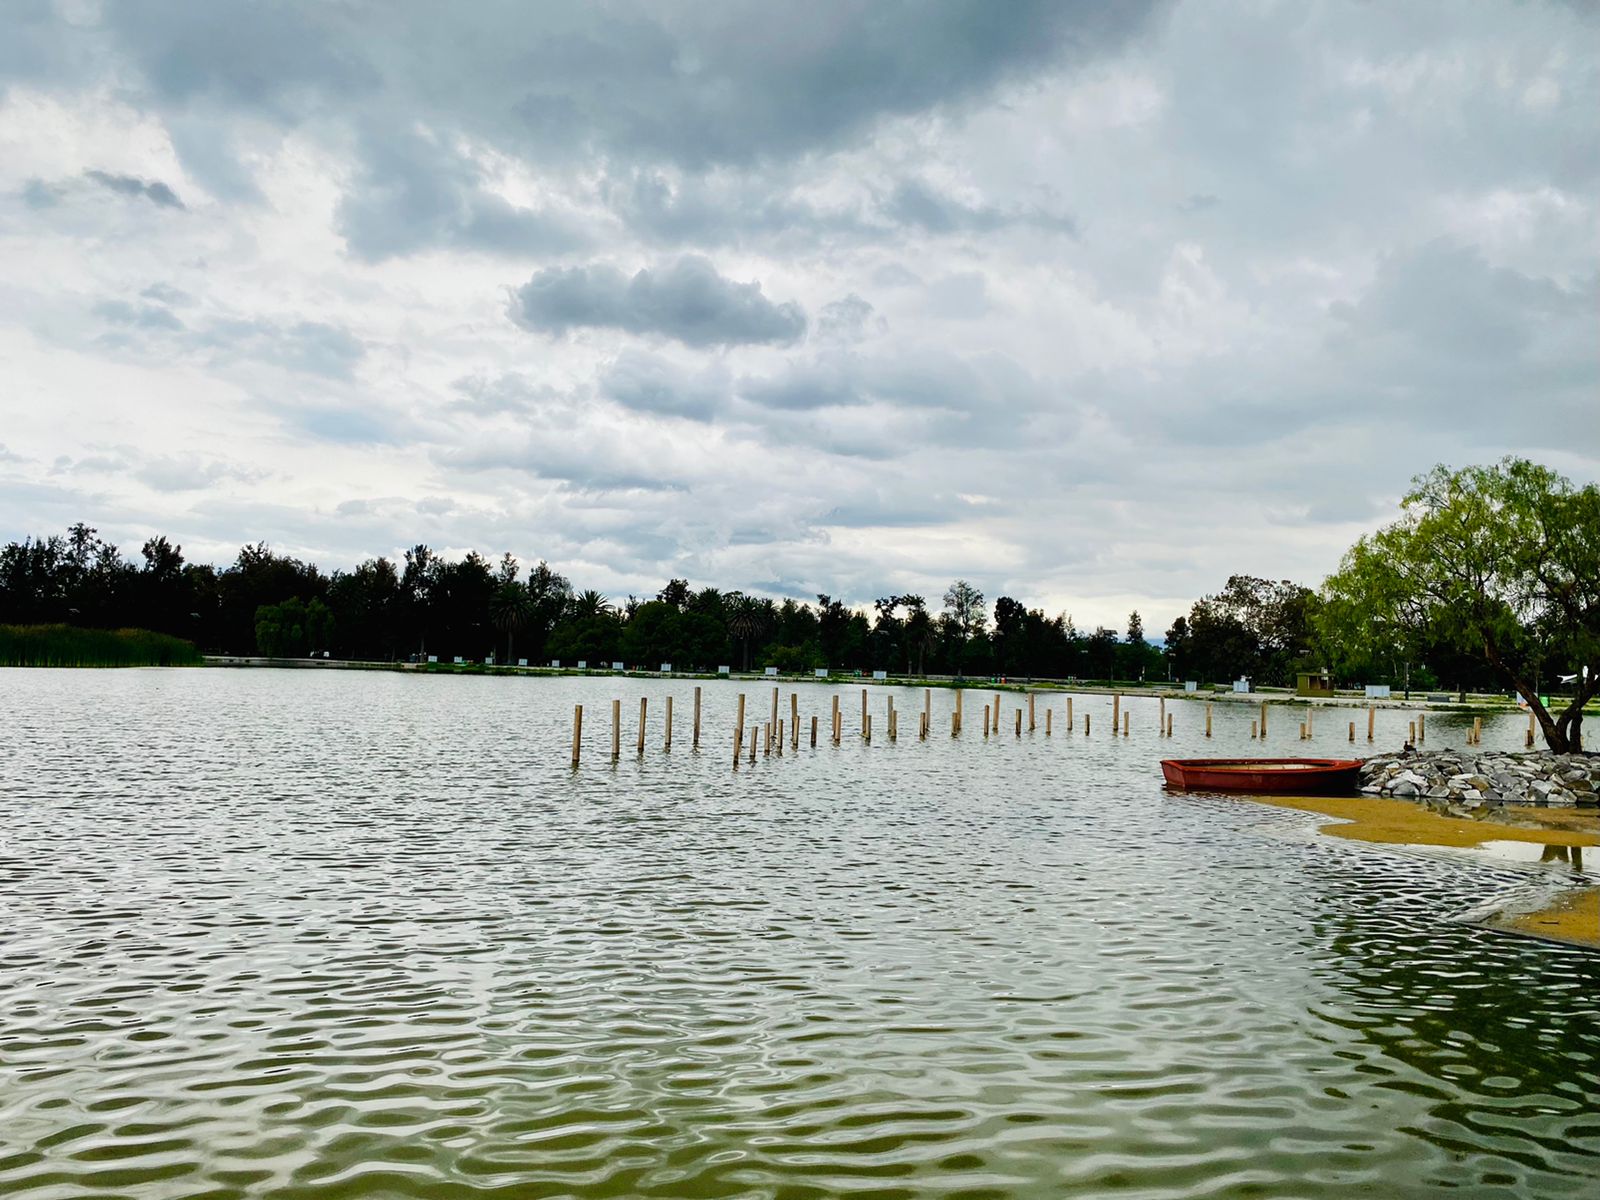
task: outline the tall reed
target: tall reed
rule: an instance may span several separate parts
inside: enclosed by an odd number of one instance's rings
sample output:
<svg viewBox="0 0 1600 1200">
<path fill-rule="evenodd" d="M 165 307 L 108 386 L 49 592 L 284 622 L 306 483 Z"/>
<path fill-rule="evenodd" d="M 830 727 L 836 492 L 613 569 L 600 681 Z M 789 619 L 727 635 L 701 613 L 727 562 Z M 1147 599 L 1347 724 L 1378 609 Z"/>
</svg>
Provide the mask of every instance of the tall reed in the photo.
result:
<svg viewBox="0 0 1600 1200">
<path fill-rule="evenodd" d="M 27 667 L 98 667 L 199 665 L 203 658 L 192 643 L 172 636 L 140 629 L 104 630 L 52 624 L 48 625 L 0 625 L 0 666 Z"/>
</svg>

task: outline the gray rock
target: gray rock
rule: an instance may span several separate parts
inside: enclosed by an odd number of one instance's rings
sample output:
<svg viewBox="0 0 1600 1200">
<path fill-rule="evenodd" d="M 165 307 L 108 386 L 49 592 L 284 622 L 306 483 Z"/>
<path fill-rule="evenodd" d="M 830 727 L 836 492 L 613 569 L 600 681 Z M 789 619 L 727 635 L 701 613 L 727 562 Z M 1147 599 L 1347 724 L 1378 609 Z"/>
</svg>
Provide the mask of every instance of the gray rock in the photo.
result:
<svg viewBox="0 0 1600 1200">
<path fill-rule="evenodd" d="M 1392 790 L 1392 795 L 1396 797 L 1407 798 L 1419 795 L 1418 786 L 1408 781 L 1403 780 L 1395 785 Z"/>
</svg>

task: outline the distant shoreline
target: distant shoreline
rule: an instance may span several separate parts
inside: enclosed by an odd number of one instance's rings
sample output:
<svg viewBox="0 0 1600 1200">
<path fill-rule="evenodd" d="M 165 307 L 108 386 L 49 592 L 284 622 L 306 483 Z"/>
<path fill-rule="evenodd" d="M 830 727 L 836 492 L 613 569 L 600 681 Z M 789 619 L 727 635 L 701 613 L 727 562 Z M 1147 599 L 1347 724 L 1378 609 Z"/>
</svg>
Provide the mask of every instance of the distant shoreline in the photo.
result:
<svg viewBox="0 0 1600 1200">
<path fill-rule="evenodd" d="M 385 671 L 430 675 L 633 678 L 759 683 L 881 686 L 1047 693 L 1138 696 L 1174 700 L 1300 707 L 1405 709 L 1434 712 L 1514 713 L 1527 711 L 1507 699 L 1476 694 L 1463 701 L 1425 697 L 1368 699 L 1356 693 L 1327 697 L 1301 697 L 1286 689 L 1265 689 L 1248 693 L 1225 691 L 1187 691 L 1177 684 L 1031 679 L 1026 680 L 892 674 L 881 680 L 865 675 L 835 673 L 822 678 L 809 673 L 771 675 L 755 672 L 716 673 L 683 671 L 622 670 L 472 663 L 422 663 L 226 655 L 205 655 L 202 667 L 239 669 L 254 668 Z"/>
</svg>

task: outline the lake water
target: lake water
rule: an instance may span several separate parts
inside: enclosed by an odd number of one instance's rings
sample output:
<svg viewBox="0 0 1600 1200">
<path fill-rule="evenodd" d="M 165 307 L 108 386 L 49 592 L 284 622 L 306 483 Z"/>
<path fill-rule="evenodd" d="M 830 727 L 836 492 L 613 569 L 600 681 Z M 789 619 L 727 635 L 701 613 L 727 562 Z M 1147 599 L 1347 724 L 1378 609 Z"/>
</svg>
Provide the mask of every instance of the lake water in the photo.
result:
<svg viewBox="0 0 1600 1200">
<path fill-rule="evenodd" d="M 822 715 L 823 745 L 730 770 L 734 684 L 707 684 L 702 753 L 689 750 L 692 684 L 636 680 L 455 678 L 309 671 L 0 672 L 0 1193 L 7 1197 L 909 1197 L 1600 1196 L 1600 956 L 1451 924 L 1451 914 L 1551 876 L 1552 867 L 1376 847 L 1316 835 L 1317 818 L 1238 800 L 1167 795 L 1155 760 L 1168 754 L 1346 752 L 1350 715 L 1319 711 L 1315 743 L 1297 741 L 1298 711 L 1275 709 L 1267 750 L 1246 737 L 1254 709 L 1217 704 L 1209 743 L 1199 704 L 1172 703 L 1176 737 L 1155 737 L 1155 701 L 1131 700 L 1133 737 L 1111 737 L 1109 697 L 1076 697 L 1077 733 L 1050 737 L 1011 733 L 1017 696 L 1003 698 L 1005 734 L 983 741 L 979 693 L 967 693 L 965 735 L 949 738 L 950 692 L 934 692 L 934 738 L 914 737 L 921 690 L 892 690 L 903 713 L 898 743 L 883 737 L 884 687 L 872 688 L 873 743 L 856 739 L 860 688 L 843 688 L 846 739 L 827 745 L 829 688 L 801 685 L 801 713 Z M 567 768 L 573 703 L 586 704 L 585 763 Z M 610 698 L 624 699 L 623 759 L 608 762 Z M 1524 718 L 1489 724 L 1484 745 L 1520 746 Z M 1431 716 L 1428 745 L 1461 744 L 1465 725 Z M 674 750 L 660 753 L 660 700 L 677 697 Z M 648 753 L 632 752 L 639 696 L 652 698 Z M 1409 715 L 1380 712 L 1379 750 L 1395 747 Z M 750 717 L 765 716 L 771 690 L 750 684 Z"/>
</svg>

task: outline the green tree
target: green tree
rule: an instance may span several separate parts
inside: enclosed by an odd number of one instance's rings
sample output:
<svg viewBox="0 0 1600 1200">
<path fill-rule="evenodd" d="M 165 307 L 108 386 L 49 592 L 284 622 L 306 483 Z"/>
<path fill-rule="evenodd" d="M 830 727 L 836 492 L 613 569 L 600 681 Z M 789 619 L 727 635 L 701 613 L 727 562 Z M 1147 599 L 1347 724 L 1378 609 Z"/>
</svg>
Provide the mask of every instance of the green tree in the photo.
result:
<svg viewBox="0 0 1600 1200">
<path fill-rule="evenodd" d="M 1600 486 L 1577 487 L 1556 472 L 1523 459 L 1508 458 L 1498 464 L 1451 471 L 1442 465 L 1417 478 L 1401 502 L 1401 517 L 1372 536 L 1359 539 L 1324 586 L 1321 623 L 1327 637 L 1366 654 L 1393 644 L 1442 643 L 1483 662 L 1528 703 L 1551 750 L 1562 753 L 1582 750 L 1582 706 L 1600 690 Z M 1538 671 L 1545 665 L 1574 674 L 1574 692 L 1558 714 L 1551 714 L 1537 692 Z"/>
<path fill-rule="evenodd" d="M 515 634 L 527 624 L 534 612 L 534 603 L 526 588 L 514 580 L 514 571 L 509 578 L 502 576 L 505 580 L 495 592 L 490 601 L 490 615 L 495 627 L 507 635 L 507 664 L 515 664 L 514 647 Z"/>
</svg>

